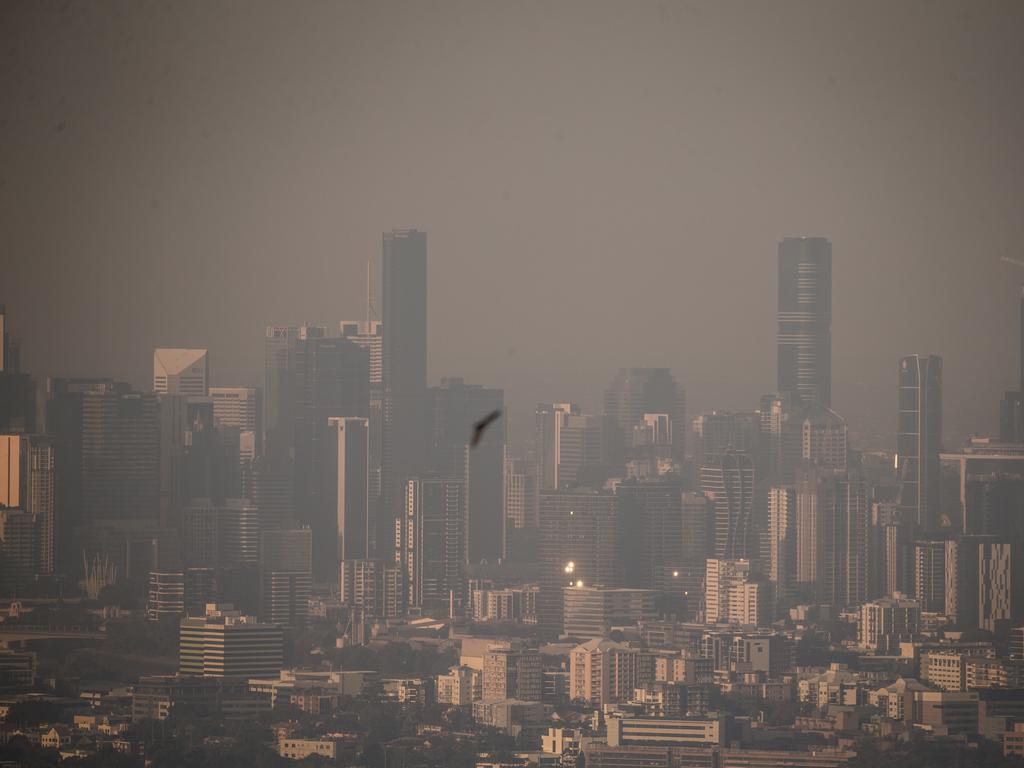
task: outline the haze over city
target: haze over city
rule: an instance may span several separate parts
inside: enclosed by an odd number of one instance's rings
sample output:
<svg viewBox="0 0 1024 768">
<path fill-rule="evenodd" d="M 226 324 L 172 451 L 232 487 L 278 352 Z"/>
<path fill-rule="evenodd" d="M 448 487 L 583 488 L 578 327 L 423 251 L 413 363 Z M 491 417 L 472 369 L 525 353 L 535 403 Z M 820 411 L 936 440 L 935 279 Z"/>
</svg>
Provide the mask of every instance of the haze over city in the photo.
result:
<svg viewBox="0 0 1024 768">
<path fill-rule="evenodd" d="M 563 1 L 10 0 L 0 8 L 0 765 L 24 768 L 176 768 L 326 766 L 384 768 L 1014 768 L 1024 757 L 1024 186 L 1024 5 L 1018 2 Z"/>
<path fill-rule="evenodd" d="M 889 403 L 899 355 L 920 352 L 944 356 L 947 434 L 956 438 L 995 429 L 994 400 L 1015 382 L 1014 299 L 1023 271 L 998 260 L 1021 255 L 1022 148 L 1020 9 L 1015 3 L 887 3 L 345 3 L 176 5 L 11 3 L 3 12 L 0 222 L 5 233 L 5 296 L 32 370 L 56 374 L 110 373 L 142 385 L 153 346 L 209 346 L 215 383 L 261 383 L 263 325 L 320 322 L 362 313 L 366 261 L 379 259 L 379 232 L 397 227 L 423 228 L 431 235 L 430 380 L 451 374 L 507 389 L 516 444 L 528 437 L 534 403 L 569 396 L 596 410 L 604 383 L 618 365 L 664 365 L 677 371 L 695 409 L 742 408 L 773 385 L 774 247 L 784 235 L 827 235 L 835 246 L 834 402 L 864 447 L 887 448 L 896 430 Z"/>
</svg>

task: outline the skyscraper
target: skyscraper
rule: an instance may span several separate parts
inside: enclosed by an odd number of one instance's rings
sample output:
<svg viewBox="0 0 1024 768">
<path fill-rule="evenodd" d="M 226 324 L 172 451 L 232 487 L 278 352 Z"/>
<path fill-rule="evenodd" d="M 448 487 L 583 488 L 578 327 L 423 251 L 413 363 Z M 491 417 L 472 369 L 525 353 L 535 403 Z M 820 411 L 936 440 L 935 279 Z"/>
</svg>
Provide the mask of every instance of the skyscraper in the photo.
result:
<svg viewBox="0 0 1024 768">
<path fill-rule="evenodd" d="M 328 421 L 331 432 L 323 481 L 325 485 L 323 495 L 325 507 L 313 531 L 314 539 L 322 539 L 314 544 L 314 566 L 318 579 L 332 579 L 338 572 L 339 560 L 366 559 L 369 553 L 370 502 L 368 476 L 368 420 L 364 418 L 331 417 Z M 317 553 L 323 562 L 317 567 Z"/>
<path fill-rule="evenodd" d="M 636 425 L 643 424 L 645 414 L 666 414 L 669 420 L 671 439 L 667 443 L 670 457 L 679 462 L 683 460 L 686 432 L 685 393 L 668 368 L 620 368 L 604 394 L 604 431 L 603 442 L 607 463 L 617 467 L 625 463 L 632 453 L 631 434 Z"/>
<path fill-rule="evenodd" d="M 312 585 L 312 532 L 309 528 L 270 530 L 261 532 L 260 563 L 260 616 L 263 621 L 281 626 L 293 627 L 304 625 L 308 618 L 308 606 Z"/>
<path fill-rule="evenodd" d="M 778 391 L 789 394 L 794 404 L 815 402 L 830 407 L 831 390 L 832 249 L 830 241 L 820 237 L 786 237 L 778 245 Z"/>
<path fill-rule="evenodd" d="M 503 410 L 504 390 L 467 384 L 460 378 L 442 378 L 440 386 L 428 389 L 428 471 L 439 476 L 464 478 L 466 486 L 467 545 L 469 561 L 476 564 L 484 560 L 495 562 L 505 556 L 505 528 L 503 518 L 503 467 L 505 448 L 505 419 L 501 418 L 491 424 L 475 448 L 469 446 L 475 423 L 491 412 Z"/>
<path fill-rule="evenodd" d="M 538 622 L 548 629 L 560 629 L 563 625 L 563 588 L 570 584 L 601 585 L 608 587 L 622 587 L 623 565 L 620 548 L 620 520 L 618 499 L 612 494 L 581 490 L 574 492 L 543 491 L 540 495 L 539 590 L 537 601 Z"/>
<path fill-rule="evenodd" d="M 579 481 L 580 470 L 587 466 L 598 465 L 601 459 L 601 441 L 600 426 L 596 418 L 588 414 L 582 414 L 577 405 L 570 403 L 545 403 L 537 406 L 535 421 L 535 450 L 541 464 L 541 489 L 546 490 L 563 490 L 575 487 Z"/>
<path fill-rule="evenodd" d="M 939 526 L 940 455 L 942 431 L 942 359 L 937 356 L 924 356 L 915 354 L 900 359 L 896 462 L 900 486 L 899 503 L 902 519 L 913 522 L 921 528 L 932 529 Z"/>
<path fill-rule="evenodd" d="M 0 507 L 21 508 L 33 517 L 37 544 L 36 567 L 39 573 L 54 573 L 55 539 L 54 448 L 51 440 L 45 436 L 0 435 Z"/>
<path fill-rule="evenodd" d="M 30 434 L 36 431 L 36 403 L 35 384 L 29 375 L 20 372 L 20 357 L 18 345 L 10 337 L 8 321 L 4 305 L 0 304 L 0 432 Z"/>
<path fill-rule="evenodd" d="M 463 496 L 465 489 L 463 481 L 454 479 L 426 478 L 413 478 L 408 480 L 405 501 L 405 516 L 401 527 L 400 558 L 405 567 L 409 592 L 408 606 L 438 610 L 448 607 L 451 602 L 461 606 L 465 586 L 466 544 Z"/>
<path fill-rule="evenodd" d="M 729 450 L 711 457 L 700 469 L 701 489 L 709 499 L 714 509 L 714 556 L 720 559 L 733 560 L 746 558 L 752 547 L 750 524 L 753 508 L 755 472 L 753 461 L 749 454 Z"/>
<path fill-rule="evenodd" d="M 387 541 L 391 521 L 400 516 L 406 480 L 421 474 L 425 458 L 427 363 L 427 247 L 426 234 L 415 230 L 397 230 L 383 234 L 382 259 L 382 302 L 383 324 L 382 373 L 384 393 L 383 402 L 382 464 L 382 513 L 378 524 L 379 547 Z"/>
<path fill-rule="evenodd" d="M 208 394 L 209 377 L 208 364 L 208 350 L 202 349 L 157 348 L 154 352 L 153 391 L 162 394 L 174 394 L 203 397 Z"/>
<path fill-rule="evenodd" d="M 233 428 L 239 430 L 239 460 L 250 461 L 262 454 L 263 428 L 263 412 L 262 389 L 257 387 L 209 387 L 209 396 L 213 403 L 214 424 L 218 429 Z"/>
</svg>

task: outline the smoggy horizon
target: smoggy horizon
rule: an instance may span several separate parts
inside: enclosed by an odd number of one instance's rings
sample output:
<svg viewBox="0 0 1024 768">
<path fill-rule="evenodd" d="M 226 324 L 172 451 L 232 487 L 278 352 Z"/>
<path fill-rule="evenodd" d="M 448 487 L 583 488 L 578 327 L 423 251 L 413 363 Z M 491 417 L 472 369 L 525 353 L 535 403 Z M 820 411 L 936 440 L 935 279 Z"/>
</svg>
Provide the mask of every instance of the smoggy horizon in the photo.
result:
<svg viewBox="0 0 1024 768">
<path fill-rule="evenodd" d="M 854 448 L 894 448 L 898 358 L 916 352 L 944 357 L 944 443 L 952 448 L 969 433 L 995 434 L 1000 396 L 1019 385 L 1018 298 L 1024 271 L 1000 258 L 1020 258 L 1024 115 L 1020 106 L 1024 9 L 1017 5 L 833 4 L 431 4 L 106 6 L 12 3 L 3 7 L 0 136 L 0 230 L 5 233 L 2 294 L 13 334 L 22 340 L 22 368 L 35 376 L 110 375 L 149 390 L 154 347 L 207 347 L 214 385 L 263 385 L 264 327 L 305 323 L 328 326 L 365 316 L 366 262 L 379 298 L 381 231 L 415 227 L 428 233 L 429 382 L 451 375 L 506 391 L 514 447 L 525 447 L 536 402 L 572 400 L 599 414 L 602 392 L 620 366 L 669 367 L 686 390 L 688 416 L 714 410 L 752 410 L 776 385 L 777 244 L 784 236 L 827 236 L 833 249 L 832 407 L 849 421 Z"/>
</svg>

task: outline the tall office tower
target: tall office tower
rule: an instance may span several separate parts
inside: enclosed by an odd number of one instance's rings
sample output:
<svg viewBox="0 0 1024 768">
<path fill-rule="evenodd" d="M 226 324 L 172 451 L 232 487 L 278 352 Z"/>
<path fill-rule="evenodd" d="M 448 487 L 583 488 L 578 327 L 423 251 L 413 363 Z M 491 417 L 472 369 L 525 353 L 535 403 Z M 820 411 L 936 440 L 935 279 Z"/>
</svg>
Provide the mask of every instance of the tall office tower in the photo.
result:
<svg viewBox="0 0 1024 768">
<path fill-rule="evenodd" d="M 942 359 L 936 356 L 911 355 L 900 359 L 899 374 L 898 425 L 896 458 L 900 485 L 899 503 L 904 518 L 927 530 L 940 527 L 940 460 L 942 421 Z"/>
<path fill-rule="evenodd" d="M 717 455 L 709 457 L 700 470 L 701 489 L 710 500 L 714 508 L 714 554 L 718 559 L 733 560 L 746 558 L 753 548 L 750 535 L 750 526 L 754 497 L 755 468 L 750 454 L 728 450 Z"/>
<path fill-rule="evenodd" d="M 153 363 L 153 391 L 162 394 L 172 394 L 201 397 L 207 397 L 209 384 L 208 353 L 207 349 L 156 348 L 154 352 Z"/>
<path fill-rule="evenodd" d="M 339 327 L 341 336 L 367 350 L 369 355 L 370 397 L 368 418 L 369 422 L 370 492 L 372 508 L 378 509 L 381 490 L 382 437 L 383 423 L 383 325 L 380 321 L 368 319 L 363 321 L 341 321 Z M 371 548 L 375 547 L 376 530 L 371 530 Z M 368 305 L 368 317 L 371 311 Z"/>
<path fill-rule="evenodd" d="M 407 483 L 405 514 L 401 527 L 400 560 L 405 569 L 409 593 L 408 606 L 436 610 L 461 607 L 465 589 L 466 537 L 464 513 L 464 482 L 456 479 L 412 478 Z"/>
<path fill-rule="evenodd" d="M 325 468 L 336 456 L 337 435 L 335 429 L 329 422 L 330 417 L 348 417 L 367 418 L 369 413 L 368 352 L 347 340 L 339 338 L 316 338 L 305 340 L 299 338 L 294 347 L 291 374 L 291 390 L 294 400 L 290 406 L 294 429 L 293 468 L 296 514 L 301 523 L 310 525 L 314 531 L 314 575 L 333 581 L 336 577 L 337 562 L 324 563 L 318 540 L 317 511 L 324 508 L 321 478 L 325 477 Z"/>
<path fill-rule="evenodd" d="M 219 429 L 230 428 L 239 430 L 239 459 L 244 462 L 250 462 L 262 454 L 263 428 L 263 414 L 262 389 L 257 387 L 209 387 L 209 396 L 213 404 L 214 426 Z"/>
<path fill-rule="evenodd" d="M 283 631 L 281 627 L 267 623 L 261 623 L 251 616 L 244 616 L 230 605 L 210 604 L 204 616 L 184 618 L 180 624 L 179 645 L 179 674 L 213 677 L 276 677 L 283 666 Z"/>
<path fill-rule="evenodd" d="M 620 549 L 620 519 L 617 498 L 612 494 L 581 490 L 577 492 L 542 491 L 540 495 L 539 592 L 537 599 L 538 624 L 547 629 L 560 630 L 563 625 L 563 588 L 570 584 L 601 585 L 608 587 L 622 586 L 623 564 Z"/>
<path fill-rule="evenodd" d="M 945 614 L 962 629 L 979 628 L 994 632 L 1006 628 L 1014 618 L 1019 616 L 1020 590 L 1013 587 L 1020 578 L 1012 564 L 1013 546 L 992 536 L 973 536 L 965 535 L 946 542 L 945 561 L 946 576 L 945 591 L 946 602 Z"/>
<path fill-rule="evenodd" d="M 264 455 L 243 469 L 242 480 L 242 497 L 249 498 L 259 511 L 261 530 L 286 529 L 298 526 L 294 508 L 293 476 L 289 467 L 276 465 Z"/>
<path fill-rule="evenodd" d="M 750 562 L 744 559 L 731 559 L 711 558 L 706 561 L 705 592 L 705 623 L 712 624 L 730 622 L 729 609 L 730 592 L 734 589 L 750 582 Z"/>
<path fill-rule="evenodd" d="M 785 603 L 792 599 L 794 584 L 796 580 L 796 548 L 797 532 L 796 527 L 797 495 L 795 487 L 773 486 L 769 491 L 770 552 L 767 573 L 769 580 L 775 585 L 776 597 L 780 603 Z"/>
<path fill-rule="evenodd" d="M 11 337 L 4 305 L 0 304 L 0 433 L 11 433 L 30 434 L 36 432 L 36 398 L 35 383 L 28 374 L 20 373 L 20 347 Z"/>
<path fill-rule="evenodd" d="M 604 439 L 605 463 L 615 467 L 622 467 L 636 452 L 632 439 L 633 428 L 643 424 L 645 414 L 665 414 L 668 418 L 671 436 L 663 447 L 667 449 L 668 457 L 681 463 L 684 455 L 685 439 L 685 393 L 668 368 L 620 368 L 604 394 Z"/>
<path fill-rule="evenodd" d="M 827 407 L 831 405 L 832 248 L 828 239 L 817 237 L 786 238 L 778 244 L 778 391 L 789 394 L 794 404 L 818 403 Z"/>
<path fill-rule="evenodd" d="M 309 602 L 312 586 L 312 532 L 310 528 L 298 529 L 265 530 L 261 534 L 260 561 L 260 617 L 265 622 L 287 627 L 304 626 L 308 619 Z"/>
<path fill-rule="evenodd" d="M 365 560 L 369 555 L 370 498 L 369 489 L 368 420 L 364 418 L 333 417 L 328 419 L 331 432 L 324 469 L 322 498 L 325 508 L 316 515 L 313 526 L 314 554 L 313 558 L 314 572 L 318 581 L 332 581 L 337 575 L 340 560 Z"/>
<path fill-rule="evenodd" d="M 17 596 L 33 579 L 38 570 L 38 546 L 36 521 L 34 515 L 22 509 L 10 508 L 0 508 L 0 589 L 5 596 Z"/>
<path fill-rule="evenodd" d="M 383 234 L 382 255 L 382 292 L 383 346 L 382 351 L 383 415 L 381 481 L 381 508 L 377 528 L 378 549 L 384 550 L 394 520 L 401 517 L 407 479 L 421 475 L 426 457 L 427 325 L 427 242 L 425 233 L 414 230 L 398 230 Z"/>
<path fill-rule="evenodd" d="M 55 454 L 55 498 L 57 505 L 57 555 L 60 571 L 77 574 L 81 567 L 81 550 L 73 536 L 76 526 L 89 525 L 102 520 L 157 520 L 160 508 L 159 419 L 157 395 L 132 392 L 127 384 L 116 384 L 110 379 L 54 379 L 49 382 L 50 398 L 47 405 L 47 431 L 53 437 Z"/>
<path fill-rule="evenodd" d="M 511 699 L 523 701 L 540 701 L 542 693 L 543 671 L 541 654 L 538 650 L 505 648 L 494 647 L 488 650 L 483 656 L 482 685 L 482 698 L 486 701 L 495 701 Z"/>
<path fill-rule="evenodd" d="M 260 541 L 259 512 L 248 499 L 231 498 L 216 502 L 207 498 L 195 498 L 182 511 L 181 538 L 185 563 L 189 566 L 208 567 L 254 566 L 259 563 Z"/>
<path fill-rule="evenodd" d="M 405 581 L 401 566 L 397 563 L 380 560 L 352 560 L 342 562 L 340 568 L 340 599 L 343 605 L 363 610 L 367 617 L 395 618 L 405 614 Z"/>
<path fill-rule="evenodd" d="M 181 395 L 166 394 L 158 396 L 159 430 L 160 519 L 164 525 L 177 526 L 181 510 L 192 498 L 215 498 L 238 497 L 241 492 L 241 468 L 239 462 L 239 447 L 238 430 L 226 427 L 222 429 L 215 428 L 214 403 L 208 398 Z"/>
<path fill-rule="evenodd" d="M 682 497 L 682 486 L 680 481 L 640 482 L 635 481 L 621 482 L 616 489 L 621 523 L 620 545 L 624 564 L 623 586 L 666 591 L 673 589 L 673 577 L 686 563 L 684 556 Z"/>
<path fill-rule="evenodd" d="M 325 328 L 312 326 L 293 327 L 283 326 L 267 326 L 265 338 L 265 379 L 264 396 L 265 457 L 276 468 L 289 468 L 293 459 L 294 441 L 294 425 L 292 384 L 291 379 L 295 365 L 293 361 L 295 344 L 298 340 L 324 337 Z"/>
<path fill-rule="evenodd" d="M 541 465 L 541 490 L 563 490 L 573 488 L 578 484 L 581 469 L 599 464 L 601 459 L 601 439 L 599 422 L 593 416 L 580 413 L 578 406 L 568 403 L 538 404 L 535 419 L 535 450 Z"/>
<path fill-rule="evenodd" d="M 469 563 L 495 562 L 505 556 L 505 529 L 503 517 L 503 471 L 506 425 L 503 417 L 491 424 L 475 447 L 469 446 L 475 423 L 490 413 L 504 410 L 504 390 L 467 384 L 460 378 L 442 378 L 440 386 L 429 388 L 427 409 L 428 471 L 439 476 L 464 478 L 466 488 L 468 551 Z"/>
<path fill-rule="evenodd" d="M 339 332 L 341 336 L 368 350 L 369 354 L 369 379 L 371 386 L 383 384 L 383 324 L 378 320 L 344 321 L 339 322 Z"/>
<path fill-rule="evenodd" d="M 54 545 L 55 523 L 54 490 L 54 448 L 51 440 L 44 436 L 0 435 L 0 507 L 21 508 L 32 516 L 36 528 L 35 532 L 38 548 L 35 567 L 38 573 L 47 574 L 54 572 Z"/>
<path fill-rule="evenodd" d="M 946 541 L 942 540 L 916 541 L 913 546 L 914 558 L 914 598 L 920 603 L 922 611 L 941 613 L 945 611 L 946 605 L 945 589 L 946 585 Z"/>
</svg>

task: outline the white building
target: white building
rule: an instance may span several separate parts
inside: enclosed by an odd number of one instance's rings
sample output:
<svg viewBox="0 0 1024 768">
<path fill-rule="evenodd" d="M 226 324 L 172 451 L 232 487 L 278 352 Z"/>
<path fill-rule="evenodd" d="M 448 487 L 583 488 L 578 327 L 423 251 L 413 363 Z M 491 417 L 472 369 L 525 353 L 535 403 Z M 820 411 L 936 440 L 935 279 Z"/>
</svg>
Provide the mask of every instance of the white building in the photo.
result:
<svg viewBox="0 0 1024 768">
<path fill-rule="evenodd" d="M 208 367 L 208 351 L 204 349 L 157 348 L 154 352 L 153 388 L 156 393 L 204 397 L 208 395 L 209 374 Z"/>
</svg>

